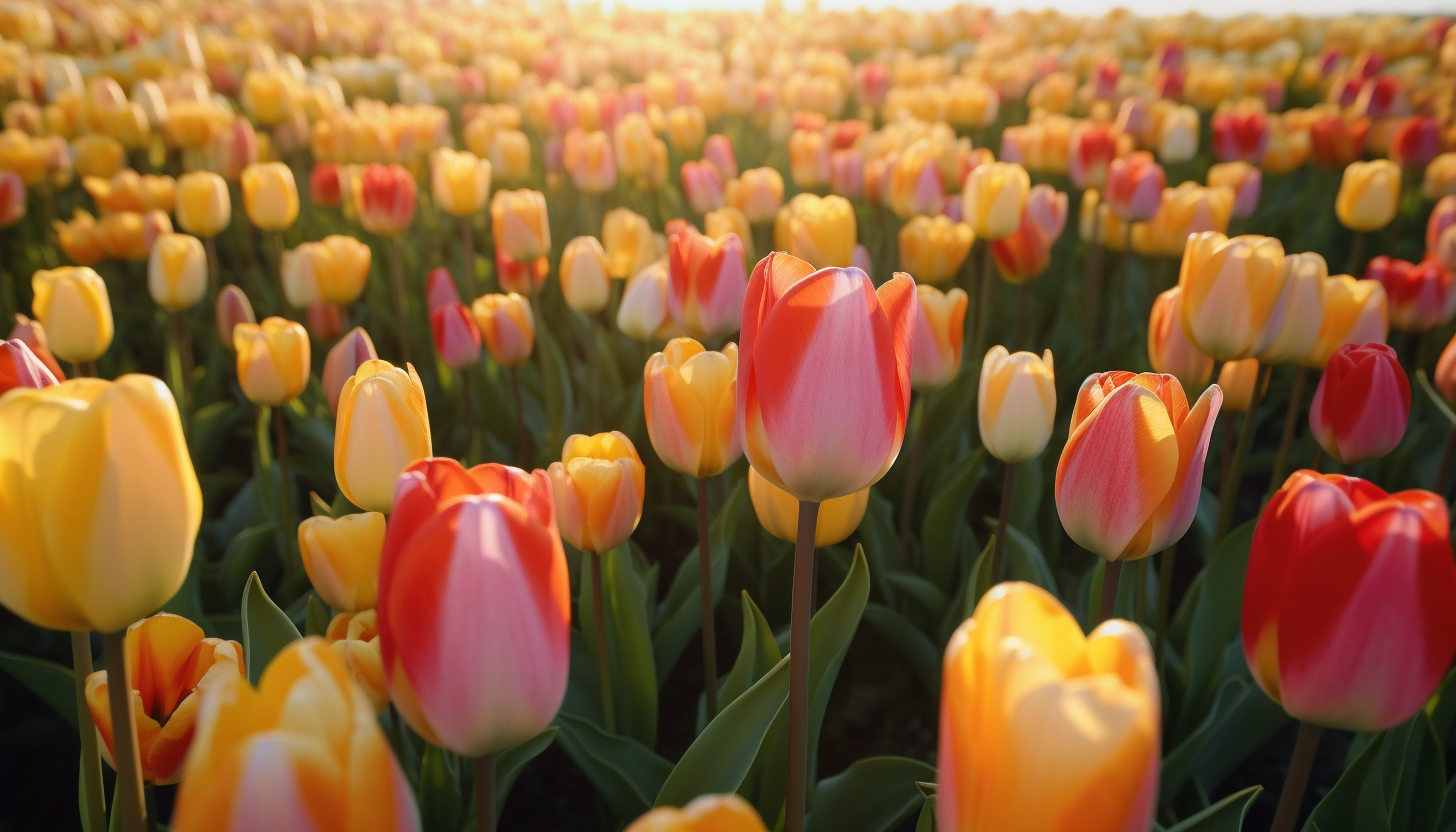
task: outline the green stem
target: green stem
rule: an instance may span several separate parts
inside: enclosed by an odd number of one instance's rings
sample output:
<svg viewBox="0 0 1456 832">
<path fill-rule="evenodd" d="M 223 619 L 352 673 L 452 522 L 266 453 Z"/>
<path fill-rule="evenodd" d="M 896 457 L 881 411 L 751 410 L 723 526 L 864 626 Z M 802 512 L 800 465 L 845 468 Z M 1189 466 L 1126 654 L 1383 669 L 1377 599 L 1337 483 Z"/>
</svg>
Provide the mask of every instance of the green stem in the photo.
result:
<svg viewBox="0 0 1456 832">
<path fill-rule="evenodd" d="M 979 296 L 976 324 L 976 335 L 973 342 L 974 348 L 971 354 L 972 359 L 979 362 L 986 352 L 990 323 L 990 308 L 994 294 L 994 276 L 992 272 L 992 245 L 990 241 L 984 241 L 982 245 Z"/>
<path fill-rule="evenodd" d="M 809 757 L 808 716 L 808 685 L 810 620 L 813 601 L 813 581 L 816 531 L 820 503 L 800 500 L 792 588 L 789 670 L 790 674 L 788 757 L 785 832 L 804 832 Z"/>
<path fill-rule="evenodd" d="M 604 727 L 608 733 L 616 734 L 614 702 L 605 618 L 601 555 L 596 553 L 589 553 L 593 601 L 593 610 L 598 671 L 604 717 Z"/>
<path fill-rule="evenodd" d="M 474 772 L 476 799 L 476 832 L 495 832 L 496 816 L 495 774 L 496 764 L 496 754 L 487 754 L 476 759 Z"/>
<path fill-rule="evenodd" d="M 476 289 L 475 256 L 473 239 L 472 216 L 460 217 L 464 265 L 464 278 L 467 304 L 472 303 L 477 296 Z"/>
<path fill-rule="evenodd" d="M 1005 543 L 1008 527 L 1016 464 L 1008 462 L 1005 466 L 1005 471 L 996 533 L 994 543 L 991 579 L 993 584 L 1003 580 Z"/>
<path fill-rule="evenodd" d="M 1159 581 L 1158 606 L 1155 627 L 1155 662 L 1161 678 L 1164 663 L 1164 655 L 1167 626 L 1169 620 L 1174 570 L 1177 552 L 1175 543 L 1164 550 L 1159 569 Z"/>
<path fill-rule="evenodd" d="M 509 371 L 513 399 L 517 441 L 517 464 L 523 468 L 528 467 L 528 460 L 526 438 L 526 431 L 522 416 L 522 396 L 520 388 L 518 373 L 514 366 Z"/>
<path fill-rule="evenodd" d="M 699 542 L 699 571 L 703 664 L 707 719 L 711 720 L 718 714 L 717 689 L 717 668 L 712 597 L 710 551 L 710 536 L 708 504 L 708 480 L 699 477 L 696 481 Z"/>
<path fill-rule="evenodd" d="M 1271 832 L 1293 832 L 1303 800 L 1323 729 L 1319 726 L 1301 721 L 1285 782 L 1281 791 Z"/>
<path fill-rule="evenodd" d="M 96 728 L 85 695 L 86 681 L 93 671 L 93 664 L 89 631 L 71 631 L 71 639 L 78 724 L 82 752 L 81 767 L 84 801 L 81 807 L 88 821 L 87 825 L 90 830 L 102 830 L 106 829 L 105 799 L 103 779 Z"/>
<path fill-rule="evenodd" d="M 1221 487 L 1219 512 L 1212 539 L 1213 546 L 1219 543 L 1230 528 L 1233 518 L 1238 486 L 1241 476 L 1243 466 L 1253 439 L 1254 429 L 1263 391 L 1273 366 L 1263 366 L 1257 378 L 1229 471 Z"/>
<path fill-rule="evenodd" d="M 279 468 L 280 496 L 280 520 L 282 524 L 284 553 L 285 572 L 287 576 L 286 584 L 292 587 L 297 580 L 301 571 L 301 561 L 295 552 L 297 528 L 291 496 L 290 465 L 286 429 L 286 419 L 283 407 L 275 407 L 272 413 L 275 450 Z"/>
<path fill-rule="evenodd" d="M 1100 597 L 1098 623 L 1114 618 L 1116 600 L 1118 594 L 1123 563 L 1120 559 L 1106 563 Z"/>
<path fill-rule="evenodd" d="M 147 827 L 139 749 L 134 712 L 132 706 L 132 686 L 125 656 L 125 630 L 103 635 L 103 651 L 108 674 L 108 695 L 112 725 L 112 745 L 117 775 L 116 791 L 119 796 L 114 812 L 121 812 L 122 832 L 146 832 Z"/>
<path fill-rule="evenodd" d="M 392 281 L 396 299 L 398 330 L 398 343 L 401 363 L 406 364 L 410 363 L 410 353 L 408 331 L 407 297 L 399 237 L 390 238 L 388 246 Z"/>
<path fill-rule="evenodd" d="M 916 404 L 910 420 L 915 434 L 912 440 L 900 510 L 898 543 L 897 550 L 897 566 L 902 569 L 906 568 L 911 524 L 918 481 L 920 463 L 925 441 L 924 423 L 926 408 L 926 394 L 922 394 Z"/>
<path fill-rule="evenodd" d="M 1270 496 L 1282 485 L 1288 455 L 1303 403 L 1303 394 L 1308 374 L 1308 368 L 1300 364 L 1296 370 L 1291 389 L 1289 403 L 1268 491 Z"/>
</svg>

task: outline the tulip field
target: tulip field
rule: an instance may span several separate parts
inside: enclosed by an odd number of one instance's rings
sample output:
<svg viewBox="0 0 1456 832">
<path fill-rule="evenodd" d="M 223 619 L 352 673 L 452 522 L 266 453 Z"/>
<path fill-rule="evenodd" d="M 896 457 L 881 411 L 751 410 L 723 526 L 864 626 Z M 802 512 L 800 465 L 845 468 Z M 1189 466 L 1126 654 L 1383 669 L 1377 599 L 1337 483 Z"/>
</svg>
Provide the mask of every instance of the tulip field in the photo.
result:
<svg viewBox="0 0 1456 832">
<path fill-rule="evenodd" d="M 514 0 L 8 0 L 0 5 L 0 819 L 0 831 L 159 832 L 1456 832 L 1456 562 L 1449 533 L 1456 450 L 1456 29 L 1451 18 L 1002 13 L 975 6 L 841 11 L 769 0 L 759 11 L 652 11 Z"/>
</svg>

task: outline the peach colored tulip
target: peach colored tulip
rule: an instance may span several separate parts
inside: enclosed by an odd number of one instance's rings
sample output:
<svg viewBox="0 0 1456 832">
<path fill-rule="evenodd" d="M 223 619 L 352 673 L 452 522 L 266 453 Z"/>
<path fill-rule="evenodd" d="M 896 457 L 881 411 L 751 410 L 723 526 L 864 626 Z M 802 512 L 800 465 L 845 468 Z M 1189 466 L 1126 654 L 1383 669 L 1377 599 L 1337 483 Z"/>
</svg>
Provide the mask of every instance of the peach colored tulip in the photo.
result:
<svg viewBox="0 0 1456 832">
<path fill-rule="evenodd" d="M 632 442 L 620 431 L 591 436 L 573 435 L 565 441 L 561 461 L 552 463 L 547 472 L 555 498 L 556 512 L 562 538 L 583 552 L 602 554 L 625 542 L 640 521 L 645 493 L 645 470 Z"/>
<path fill-rule="evenodd" d="M 738 349 L 731 341 L 720 352 L 708 351 L 691 338 L 676 338 L 649 359 L 644 371 L 644 412 L 649 438 L 658 455 L 669 468 L 694 478 L 714 476 L 731 466 L 742 455 L 741 438 L 734 415 Z"/>
</svg>

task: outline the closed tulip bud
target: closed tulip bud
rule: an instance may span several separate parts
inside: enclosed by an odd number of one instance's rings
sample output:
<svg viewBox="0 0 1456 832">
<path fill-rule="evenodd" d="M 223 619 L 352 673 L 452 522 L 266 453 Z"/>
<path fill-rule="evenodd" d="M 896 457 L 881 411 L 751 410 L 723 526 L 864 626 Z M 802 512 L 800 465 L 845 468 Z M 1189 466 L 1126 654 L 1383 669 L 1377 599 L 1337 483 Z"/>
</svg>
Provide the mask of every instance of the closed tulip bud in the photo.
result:
<svg viewBox="0 0 1456 832">
<path fill-rule="evenodd" d="M 1080 624 L 1049 592 L 1030 584 L 1014 582 L 996 585 L 979 601 L 974 614 L 953 633 L 944 652 L 940 714 L 936 818 L 942 832 L 981 830 L 1053 830 L 1070 822 L 1085 830 L 1140 830 L 1152 827 L 1158 784 L 1162 722 L 1159 684 L 1152 649 L 1140 628 L 1123 620 L 1107 620 L 1085 637 Z M 1095 795 L 1095 810 L 1080 802 Z"/>
<path fill-rule="evenodd" d="M 917 285 L 918 306 L 911 366 L 912 389 L 923 392 L 934 392 L 943 388 L 955 377 L 960 367 L 964 333 L 964 321 L 969 297 L 963 289 L 955 288 L 943 293 L 939 289 L 922 283 Z"/>
<path fill-rule="evenodd" d="M 902 217 L 939 214 L 946 199 L 945 190 L 930 140 L 922 139 L 911 145 L 889 167 L 886 199 L 896 214 Z"/>
<path fill-rule="evenodd" d="M 1383 286 L 1375 280 L 1357 280 L 1347 275 L 1336 275 L 1329 278 L 1324 285 L 1324 314 L 1314 346 L 1301 363 L 1322 370 L 1338 348 L 1347 344 L 1384 343 L 1388 335 L 1388 300 Z"/>
<path fill-rule="evenodd" d="M 974 241 L 974 234 L 967 223 L 954 222 L 944 215 L 930 216 L 921 215 L 915 217 L 901 227 L 898 237 L 901 269 L 909 273 L 920 283 L 940 284 L 949 280 L 957 274 L 968 256 Z"/>
<path fill-rule="evenodd" d="M 755 168 L 742 172 L 738 179 L 728 182 L 725 192 L 726 202 L 743 212 L 750 223 L 756 225 L 774 220 L 783 203 L 784 193 L 784 183 L 781 175 L 774 168 Z"/>
<path fill-rule="evenodd" d="M 368 361 L 377 359 L 377 354 L 370 338 L 362 327 L 356 327 L 341 338 L 329 351 L 326 357 L 322 377 L 322 386 L 332 412 L 337 414 L 341 392 L 345 382 L 357 372 L 358 368 Z"/>
<path fill-rule="evenodd" d="M 201 300 L 207 289 L 207 262 L 202 243 L 195 237 L 183 234 L 169 233 L 160 236 L 152 247 L 148 272 L 148 289 L 154 301 L 170 311 L 180 312 L 191 308 Z"/>
<path fill-rule="evenodd" d="M 732 793 L 719 795 L 710 794 L 697 797 L 682 808 L 662 807 L 649 811 L 627 827 L 626 832 L 724 832 L 768 832 L 753 806 L 737 795 Z"/>
<path fill-rule="evenodd" d="M 513 259 L 520 262 L 532 261 L 549 253 L 551 246 L 550 229 L 545 198 L 541 192 L 528 190 L 510 191 L 497 191 L 491 201 L 491 213 L 495 243 Z"/>
<path fill-rule="evenodd" d="M 1136 559 L 1157 553 L 1181 539 L 1196 514 L 1209 439 L 1224 396 L 1217 384 L 1208 387 L 1190 410 L 1181 386 L 1174 376 L 1117 372 L 1091 374 L 1083 383 L 1073 409 L 1069 438 L 1058 462 L 1054 490 L 1059 517 L 1069 536 L 1084 548 L 1109 561 Z"/>
<path fill-rule="evenodd" d="M 452 302 L 437 307 L 430 312 L 431 328 L 437 353 L 445 365 L 456 370 L 462 370 L 476 364 L 479 358 L 481 346 L 481 335 L 469 309 L 459 302 Z"/>
<path fill-rule="evenodd" d="M 821 501 L 854 493 L 876 482 L 894 461 L 902 444 L 909 404 L 911 359 L 917 314 L 914 280 L 900 273 L 876 290 L 861 270 L 829 268 L 816 271 L 808 263 L 781 253 L 772 253 L 756 266 L 745 297 L 736 406 L 748 461 L 769 481 L 803 500 Z"/>
<path fill-rule="evenodd" d="M 1448 152 L 1439 155 L 1426 166 L 1422 182 L 1422 195 L 1428 200 L 1436 200 L 1447 196 L 1456 195 L 1456 152 Z"/>
<path fill-rule="evenodd" d="M 369 232 L 386 237 L 394 237 L 408 228 L 414 216 L 416 204 L 416 187 L 414 179 L 407 169 L 397 164 L 386 165 L 371 164 L 364 167 L 360 176 L 357 194 L 359 221 Z"/>
<path fill-rule="evenodd" d="M 49 344 L 43 325 L 17 312 L 15 316 L 15 323 L 8 336 L 9 340 L 17 340 L 25 344 L 39 361 L 47 368 L 57 381 L 67 380 L 65 374 L 49 348 Z"/>
<path fill-rule="evenodd" d="M 1019 463 L 1039 456 L 1050 438 L 1056 411 L 1056 400 L 1052 352 L 1048 350 L 1040 357 L 1025 351 L 1012 354 L 999 345 L 990 349 L 985 356 L 979 384 L 978 401 L 979 431 L 985 446 L 992 455 L 1006 463 Z"/>
<path fill-rule="evenodd" d="M 126 155 L 125 149 L 120 142 L 108 136 L 97 134 L 90 134 L 81 137 L 72 142 L 72 150 L 75 172 L 82 177 L 93 176 L 108 179 L 125 167 Z"/>
<path fill-rule="evenodd" d="M 725 206 L 705 215 L 704 220 L 704 234 L 716 240 L 721 240 L 729 234 L 736 234 L 742 246 L 745 264 L 756 261 L 752 247 L 752 228 L 742 212 L 731 206 Z"/>
<path fill-rule="evenodd" d="M 296 219 L 299 211 L 298 194 L 291 169 L 285 164 L 275 163 L 255 163 L 245 167 L 241 178 L 243 197 L 247 215 L 254 225 L 263 230 L 276 231 L 287 230 Z"/>
<path fill-rule="evenodd" d="M 1232 189 L 1235 196 L 1232 212 L 1233 217 L 1244 219 L 1251 217 L 1257 208 L 1261 191 L 1262 177 L 1260 170 L 1247 162 L 1235 161 L 1213 165 L 1208 171 L 1207 184 L 1211 187 L 1226 186 Z"/>
<path fill-rule="evenodd" d="M 626 208 L 617 208 L 607 213 L 603 221 L 602 242 L 607 259 L 608 274 L 614 279 L 625 279 L 635 276 L 658 258 L 652 239 L 652 230 L 646 218 Z"/>
<path fill-rule="evenodd" d="M 7 341 L 0 341 L 0 395 L 19 387 L 37 389 L 57 384 L 57 378 L 41 359 L 34 353 L 26 343 L 18 339 L 12 339 Z"/>
<path fill-rule="evenodd" d="M 517 293 L 484 295 L 473 302 L 471 312 L 478 328 L 492 357 L 498 365 L 509 368 L 523 364 L 530 356 L 534 347 L 535 329 L 531 304 L 528 298 Z"/>
<path fill-rule="evenodd" d="M 704 112 L 695 105 L 675 107 L 666 113 L 666 133 L 675 150 L 681 154 L 689 154 L 702 147 L 706 137 L 706 124 Z"/>
<path fill-rule="evenodd" d="M 1075 128 L 1070 134 L 1069 153 L 1069 171 L 1073 184 L 1080 189 L 1105 187 L 1110 164 L 1119 154 L 1118 137 L 1116 129 L 1106 124 L 1088 123 Z"/>
<path fill-rule="evenodd" d="M 116 632 L 161 607 L 178 591 L 187 575 L 202 514 L 202 495 L 186 446 L 176 403 L 164 383 L 146 375 L 124 375 L 114 382 L 82 378 L 38 389 L 14 388 L 0 400 L 0 468 L 7 472 L 6 486 L 0 494 L 0 574 L 16 577 L 0 581 L 0 603 L 28 622 L 48 629 Z"/>
<path fill-rule="evenodd" d="M 963 192 L 963 216 L 978 238 L 994 241 L 1014 233 L 1020 223 L 1021 215 L 1030 187 L 1029 176 L 1024 168 L 1014 163 L 994 162 L 976 167 L 965 181 Z"/>
<path fill-rule="evenodd" d="M 260 406 L 279 407 L 299 396 L 307 385 L 310 373 L 310 347 L 309 336 L 302 325 L 279 317 L 268 317 L 261 324 L 239 323 L 233 329 L 234 348 L 237 354 L 237 374 L 240 386 L 251 402 Z"/>
<path fill-rule="evenodd" d="M 1200 118 L 1197 110 L 1190 106 L 1185 105 L 1174 108 L 1164 115 L 1157 130 L 1157 157 L 1165 164 L 1177 164 L 1189 161 L 1197 155 L 1200 135 Z"/>
<path fill-rule="evenodd" d="M 1227 361 L 1221 367 L 1217 383 L 1224 395 L 1223 409 L 1231 413 L 1242 413 L 1248 410 L 1252 401 L 1257 380 L 1260 374 L 1260 360 L 1252 358 L 1236 361 Z M 1267 378 L 1263 384 L 1266 391 L 1269 382 Z"/>
<path fill-rule="evenodd" d="M 1336 212 L 1342 224 L 1354 231 L 1374 231 L 1385 227 L 1393 220 L 1398 206 L 1402 177 L 1399 166 L 1388 160 L 1377 160 L 1369 162 L 1354 162 L 1346 167 L 1336 201 Z"/>
<path fill-rule="evenodd" d="M 1256 355 L 1277 333 L 1267 333 L 1269 320 L 1275 313 L 1285 285 L 1284 254 L 1281 243 L 1274 238 L 1249 235 L 1231 238 L 1217 232 L 1204 232 L 1189 237 L 1184 253 L 1178 285 L 1183 289 L 1180 321 L 1189 340 L 1203 352 L 1220 361 L 1236 360 Z"/>
<path fill-rule="evenodd" d="M 708 351 L 692 338 L 675 338 L 648 360 L 644 372 L 644 410 L 649 438 L 660 459 L 671 469 L 694 478 L 704 478 L 722 473 L 742 455 L 741 438 L 735 419 L 736 381 L 738 355 L 737 346 L 730 342 L 720 352 Z"/>
<path fill-rule="evenodd" d="M 112 312 L 105 283 L 94 270 L 84 267 L 63 267 L 58 269 L 37 271 L 32 278 L 32 312 L 44 326 L 52 352 L 62 360 L 78 364 L 93 361 L 100 357 L 110 345 L 114 334 Z"/>
<path fill-rule="evenodd" d="M 224 679 L 237 680 L 243 675 L 243 647 L 238 642 L 206 637 L 201 627 L 182 616 L 160 613 L 128 625 L 124 641 L 124 654 L 130 681 L 142 778 L 158 785 L 174 784 L 181 778 L 183 761 L 192 743 L 203 699 Z M 107 670 L 91 673 L 85 681 L 85 700 L 103 745 L 105 759 L 114 767 L 115 752 Z"/>
<path fill-rule="evenodd" d="M 553 462 L 548 470 L 562 539 L 584 552 L 602 554 L 620 545 L 628 539 L 640 520 L 644 498 L 645 470 L 631 441 L 619 431 L 591 436 L 573 435 L 566 440 L 560 462 Z"/>
<path fill-rule="evenodd" d="M 1440 262 L 1430 256 L 1416 264 L 1382 255 L 1371 260 L 1366 269 L 1365 278 L 1377 281 L 1383 286 L 1387 297 L 1390 327 L 1398 331 L 1420 333 L 1442 326 L 1456 314 L 1456 275 L 1444 268 Z"/>
<path fill-rule="evenodd" d="M 864 161 L 861 155 L 853 149 L 831 151 L 828 184 L 830 192 L 849 199 L 857 199 L 861 197 L 864 185 L 863 178 Z"/>
<path fill-rule="evenodd" d="M 210 167 L 229 182 L 239 182 L 247 168 L 267 159 L 267 143 L 269 138 L 266 134 L 261 141 L 255 132 L 252 124 L 246 117 L 238 116 L 229 124 L 225 122 L 223 127 L 217 130 L 210 140 Z"/>
<path fill-rule="evenodd" d="M 429 272 L 427 278 L 427 309 L 432 312 L 441 306 L 460 302 L 461 298 L 453 278 L 448 269 L 441 267 L 436 267 Z"/>
<path fill-rule="evenodd" d="M 231 202 L 227 184 L 220 175 L 205 171 L 194 171 L 183 175 L 177 180 L 176 217 L 179 225 L 185 232 L 200 237 L 214 237 L 229 226 L 231 215 Z"/>
<path fill-rule="evenodd" d="M 312 168 L 309 178 L 310 198 L 313 203 L 321 207 L 330 208 L 338 207 L 342 201 L 340 166 L 332 163 L 319 163 Z"/>
<path fill-rule="evenodd" d="M 1394 727 L 1419 712 L 1435 692 L 1456 654 L 1456 609 L 1446 602 L 1456 591 L 1456 565 L 1452 561 L 1447 505 L 1438 495 L 1417 489 L 1388 494 L 1369 482 L 1352 477 L 1301 470 L 1294 472 L 1264 508 L 1254 534 L 1242 604 L 1242 640 L 1246 661 L 1260 688 L 1297 719 L 1340 730 L 1379 731 Z"/>
<path fill-rule="evenodd" d="M 1147 220 L 1155 214 L 1161 202 L 1166 180 L 1163 169 L 1148 153 L 1139 151 L 1113 161 L 1109 168 L 1105 198 L 1112 213 L 1125 221 Z"/>
<path fill-rule="evenodd" d="M 1014 284 L 1024 283 L 1041 275 L 1049 266 L 1051 249 L 1064 229 L 1068 207 L 1068 198 L 1066 194 L 1056 191 L 1049 185 L 1041 184 L 1031 189 L 1022 212 L 1021 222 L 1015 233 L 992 242 L 992 253 L 999 272 L 1005 280 Z"/>
<path fill-rule="evenodd" d="M 672 235 L 669 245 L 669 264 L 668 305 L 673 321 L 691 337 L 712 341 L 739 329 L 747 281 L 742 245 L 734 233 L 718 241 L 689 229 L 689 232 Z"/>
<path fill-rule="evenodd" d="M 704 158 L 716 168 L 722 181 L 728 181 L 739 176 L 738 166 L 732 144 L 726 135 L 720 134 L 715 134 L 708 137 L 704 146 Z"/>
<path fill-rule="evenodd" d="M 23 180 L 15 174 L 5 171 L 0 171 L 0 228 L 9 227 L 20 221 L 26 214 L 26 190 Z"/>
<path fill-rule="evenodd" d="M 432 196 L 440 209 L 454 216 L 463 217 L 477 213 L 485 207 L 490 188 L 491 176 L 491 163 L 487 160 L 480 159 L 468 151 L 458 152 L 444 146 L 431 154 L 431 174 Z M 366 171 L 365 185 L 367 190 L 369 175 Z M 410 186 L 411 200 L 414 188 Z"/>
<path fill-rule="evenodd" d="M 853 250 L 857 242 L 856 221 L 853 206 L 845 198 L 833 195 L 821 198 L 808 193 L 797 196 L 779 212 L 774 229 L 775 245 L 818 268 L 843 267 L 852 264 Z"/>
<path fill-rule="evenodd" d="M 1221 161 L 1241 161 L 1257 164 L 1262 161 L 1268 141 L 1267 113 L 1262 106 L 1236 106 L 1215 112 L 1212 117 L 1212 130 L 1215 156 Z"/>
<path fill-rule="evenodd" d="M 311 584 L 325 603 L 335 610 L 354 612 L 372 609 L 377 600 L 379 567 L 384 544 L 386 528 L 385 516 L 375 511 L 332 518 L 325 516 L 310 517 L 299 524 L 297 535 L 302 562 Z"/>
<path fill-rule="evenodd" d="M 704 215 L 723 206 L 723 184 L 717 168 L 709 161 L 691 161 L 683 162 L 681 169 L 681 177 L 683 192 L 694 212 Z"/>
<path fill-rule="evenodd" d="M 1393 349 L 1383 344 L 1345 344 L 1336 350 L 1325 367 L 1314 396 L 1309 419 L 1311 431 L 1324 450 L 1341 463 L 1351 464 L 1382 457 L 1394 450 L 1404 435 L 1409 418 L 1411 393 L 1409 383 Z"/>
<path fill-rule="evenodd" d="M 80 266 L 96 265 L 105 259 L 106 253 L 102 247 L 100 233 L 93 216 L 81 209 L 75 209 L 72 220 L 68 222 L 57 220 L 53 221 L 53 227 L 56 232 L 58 244 L 67 257 Z"/>
<path fill-rule="evenodd" d="M 610 294 L 609 279 L 607 272 L 608 258 L 601 244 L 595 237 L 581 236 L 568 242 L 562 254 L 559 270 L 561 288 L 567 304 L 572 308 L 586 315 L 592 315 L 605 308 Z"/>
<path fill-rule="evenodd" d="M 1145 256 L 1180 257 L 1183 253 L 1190 235 L 1206 231 L 1228 232 L 1236 198 L 1235 191 L 1227 186 L 1204 187 L 1190 181 L 1186 181 L 1173 188 L 1164 189 L 1162 200 L 1152 218 L 1147 221 L 1132 224 L 1132 245 L 1134 251 Z M 1123 242 L 1115 236 L 1111 239 L 1118 243 Z"/>
<path fill-rule="evenodd" d="M 511 129 L 498 131 L 491 145 L 489 157 L 493 175 L 506 182 L 520 182 L 529 175 L 531 160 L 531 146 L 528 138 L 522 131 Z"/>
<path fill-rule="evenodd" d="M 574 129 L 566 134 L 562 148 L 564 169 L 570 174 L 577 189 L 587 194 L 603 194 L 615 187 L 618 176 L 611 141 L 604 131 L 586 132 L 580 129 Z"/>
<path fill-rule="evenodd" d="M 255 324 L 256 318 L 250 301 L 244 291 L 236 285 L 228 284 L 219 290 L 215 303 L 215 320 L 219 338 L 228 351 L 232 351 L 234 347 L 233 331 L 237 326 L 244 323 Z"/>
<path fill-rule="evenodd" d="M 1199 350 L 1187 337 L 1180 323 L 1182 288 L 1176 286 L 1163 292 L 1156 298 L 1151 311 L 1148 329 L 1148 348 L 1149 362 L 1156 373 L 1175 376 L 1185 389 L 1198 390 L 1204 387 L 1211 377 L 1215 360 Z"/>
<path fill-rule="evenodd" d="M 1340 169 L 1359 159 L 1372 123 L 1367 119 L 1350 119 L 1335 110 L 1314 118 L 1309 125 L 1312 152 L 1316 165 L 1323 168 Z"/>
<path fill-rule="evenodd" d="M 341 493 L 355 505 L 367 511 L 389 512 L 394 504 L 396 479 L 411 463 L 431 455 L 431 433 L 422 383 L 411 364 L 401 369 L 385 361 L 376 359 L 363 362 L 352 377 L 346 380 L 339 394 L 334 447 L 334 471 Z"/>
<path fill-rule="evenodd" d="M 320 637 L 292 641 L 272 659 L 255 690 L 245 679 L 228 679 L 208 689 L 208 703 L 201 711 L 172 816 L 172 827 L 179 832 L 240 832 L 264 828 L 305 829 L 331 825 L 346 832 L 376 829 L 388 832 L 418 832 L 421 824 L 410 785 L 391 751 L 366 690 L 352 679 L 343 658 Z"/>
<path fill-rule="evenodd" d="M 628 282 L 623 294 L 616 321 L 619 330 L 635 340 L 648 343 L 672 337 L 676 329 L 669 306 L 669 276 L 666 262 L 659 262 L 644 269 Z"/>
<path fill-rule="evenodd" d="M 1432 210 L 1427 222 L 1425 236 L 1425 244 L 1428 252 L 1436 253 L 1442 246 L 1442 238 L 1447 230 L 1456 226 L 1456 195 L 1441 197 Z M 1443 264 L 1450 268 L 1455 264 Z"/>
<path fill-rule="evenodd" d="M 757 517 L 763 528 L 776 538 L 790 542 L 796 542 L 800 507 L 798 499 L 769 481 L 750 466 L 748 473 L 749 496 Z M 831 546 L 843 541 L 859 527 L 867 508 L 870 489 L 866 487 L 850 494 L 825 500 L 820 503 L 815 532 L 815 547 Z"/>
<path fill-rule="evenodd" d="M 798 187 L 805 189 L 811 189 L 820 187 L 827 183 L 829 174 L 829 146 L 825 137 L 821 132 L 808 130 L 795 130 L 790 136 L 788 144 L 791 178 Z"/>
<path fill-rule="evenodd" d="M 244 110 L 263 127 L 276 126 L 289 119 L 293 109 L 292 79 L 282 71 L 269 72 L 249 69 L 243 78 L 240 93 L 240 102 Z"/>
<path fill-rule="evenodd" d="M 1317 253 L 1286 254 L 1283 265 L 1285 278 L 1280 297 L 1266 324 L 1260 339 L 1261 346 L 1256 356 L 1261 363 L 1270 364 L 1301 361 L 1309 354 L 1319 336 L 1325 314 L 1325 288 L 1329 281 L 1325 260 Z"/>
<path fill-rule="evenodd" d="M 1413 116 L 1402 121 L 1391 136 L 1387 150 L 1390 160 L 1401 166 L 1418 169 L 1423 168 L 1439 155 L 1441 148 L 1440 127 L 1436 120 L 1429 116 Z"/>
<path fill-rule="evenodd" d="M 305 321 L 307 330 L 315 341 L 328 342 L 336 340 L 343 332 L 344 321 L 341 307 L 333 304 L 314 303 L 308 305 L 305 309 Z"/>
<path fill-rule="evenodd" d="M 358 299 L 368 280 L 371 263 L 371 250 L 366 244 L 352 237 L 341 235 L 331 235 L 319 242 L 307 242 L 292 250 L 284 252 L 281 262 L 281 278 L 285 294 L 291 306 L 300 307 L 316 304 L 347 305 Z"/>
</svg>

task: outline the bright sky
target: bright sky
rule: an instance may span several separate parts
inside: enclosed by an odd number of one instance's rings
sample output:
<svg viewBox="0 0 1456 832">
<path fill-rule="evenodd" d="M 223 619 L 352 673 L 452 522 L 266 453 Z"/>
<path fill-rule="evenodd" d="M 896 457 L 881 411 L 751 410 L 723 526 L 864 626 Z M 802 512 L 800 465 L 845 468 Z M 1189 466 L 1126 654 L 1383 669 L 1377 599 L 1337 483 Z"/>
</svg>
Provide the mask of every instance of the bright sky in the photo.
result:
<svg viewBox="0 0 1456 832">
<path fill-rule="evenodd" d="M 1253 12 L 1275 15 L 1289 13 L 1332 16 L 1359 11 L 1377 11 L 1383 13 L 1429 14 L 1454 12 L 1450 0 L 1216 0 L 1075 0 L 1048 1 L 982 0 L 981 4 L 1005 12 L 1021 7 L 1055 8 L 1070 14 L 1099 14 L 1117 5 L 1145 15 L 1163 15 L 1189 10 L 1196 10 L 1219 16 L 1230 16 Z M 761 8 L 762 0 L 629 0 L 633 8 L 663 8 L 677 10 L 696 8 Z M 891 5 L 908 10 L 943 8 L 951 4 L 948 0 L 896 0 L 892 3 L 884 0 L 820 0 L 820 8 L 878 8 Z M 787 3 L 791 8 L 799 4 L 791 1 Z"/>
</svg>

